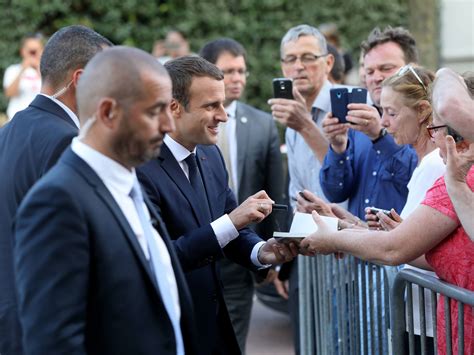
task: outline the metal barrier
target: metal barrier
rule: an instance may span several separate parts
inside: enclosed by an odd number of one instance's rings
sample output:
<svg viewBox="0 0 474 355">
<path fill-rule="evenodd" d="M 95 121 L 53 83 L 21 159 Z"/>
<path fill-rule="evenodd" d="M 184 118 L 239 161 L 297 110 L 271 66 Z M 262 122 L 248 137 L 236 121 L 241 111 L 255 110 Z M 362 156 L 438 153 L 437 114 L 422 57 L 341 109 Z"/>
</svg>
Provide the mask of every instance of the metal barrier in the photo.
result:
<svg viewBox="0 0 474 355">
<path fill-rule="evenodd" d="M 446 332 L 446 354 L 453 354 L 451 314 L 451 300 L 456 300 L 457 305 L 458 319 L 457 325 L 458 331 L 457 343 L 458 347 L 458 354 L 465 354 L 464 343 L 464 314 L 470 312 L 472 318 L 474 302 L 474 292 L 449 284 L 438 279 L 413 270 L 402 270 L 396 276 L 391 291 L 391 321 L 393 332 L 393 346 L 394 354 L 401 354 L 406 353 L 405 334 L 407 330 L 406 324 L 408 321 L 408 342 L 409 354 L 415 354 L 415 346 L 413 326 L 413 316 L 412 285 L 417 285 L 420 297 L 419 300 L 420 305 L 419 310 L 421 329 L 420 336 L 421 354 L 426 354 L 426 343 L 425 308 L 423 307 L 425 294 L 425 289 L 430 290 L 430 295 L 432 302 L 432 312 L 434 332 L 434 350 L 436 355 L 438 346 L 436 307 L 438 299 L 437 295 L 443 295 L 445 300 L 444 305 Z"/>
<path fill-rule="evenodd" d="M 341 259 L 337 259 L 331 255 L 326 256 L 318 255 L 314 257 L 299 257 L 298 263 L 299 281 L 300 327 L 300 342 L 301 354 L 305 355 L 322 354 L 391 354 L 389 329 L 389 290 L 396 274 L 396 268 L 378 266 L 350 256 Z"/>
</svg>

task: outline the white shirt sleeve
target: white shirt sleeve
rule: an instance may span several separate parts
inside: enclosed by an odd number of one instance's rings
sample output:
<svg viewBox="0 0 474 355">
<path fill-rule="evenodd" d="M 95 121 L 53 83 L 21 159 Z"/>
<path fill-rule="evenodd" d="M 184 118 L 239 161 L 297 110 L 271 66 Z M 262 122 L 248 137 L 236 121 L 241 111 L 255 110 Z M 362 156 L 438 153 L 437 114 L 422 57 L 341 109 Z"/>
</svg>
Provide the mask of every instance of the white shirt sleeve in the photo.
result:
<svg viewBox="0 0 474 355">
<path fill-rule="evenodd" d="M 211 222 L 211 226 L 216 236 L 218 242 L 221 248 L 223 248 L 230 242 L 239 236 L 239 233 L 232 222 L 227 214 L 225 214 L 216 220 Z"/>
</svg>

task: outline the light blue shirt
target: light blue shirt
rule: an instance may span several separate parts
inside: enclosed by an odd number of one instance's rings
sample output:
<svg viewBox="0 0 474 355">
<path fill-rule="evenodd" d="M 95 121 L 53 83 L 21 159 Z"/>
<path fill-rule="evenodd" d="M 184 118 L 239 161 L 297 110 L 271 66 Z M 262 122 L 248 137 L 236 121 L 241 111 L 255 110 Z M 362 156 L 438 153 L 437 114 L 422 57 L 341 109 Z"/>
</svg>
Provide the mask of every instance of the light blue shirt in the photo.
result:
<svg viewBox="0 0 474 355">
<path fill-rule="evenodd" d="M 296 131 L 287 127 L 285 138 L 288 157 L 288 167 L 290 179 L 289 186 L 289 196 L 292 207 L 296 206 L 296 197 L 299 191 L 306 189 L 309 190 L 325 201 L 328 201 L 324 194 L 319 181 L 319 173 L 322 166 L 312 150 L 305 141 L 303 137 Z M 336 86 L 326 81 L 320 91 L 312 106 L 316 113 L 313 117 L 318 128 L 322 130 L 322 121 L 325 115 L 331 111 L 330 89 L 341 86 Z M 341 204 L 341 206 L 346 207 L 347 203 Z"/>
</svg>

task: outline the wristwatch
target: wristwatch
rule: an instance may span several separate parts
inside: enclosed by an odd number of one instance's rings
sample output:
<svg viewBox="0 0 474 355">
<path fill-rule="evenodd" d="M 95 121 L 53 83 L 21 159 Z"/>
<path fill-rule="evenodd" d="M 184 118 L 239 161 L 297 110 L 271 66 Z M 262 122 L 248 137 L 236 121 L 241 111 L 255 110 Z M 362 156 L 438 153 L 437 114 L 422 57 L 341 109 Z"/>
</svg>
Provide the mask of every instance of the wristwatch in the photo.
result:
<svg viewBox="0 0 474 355">
<path fill-rule="evenodd" d="M 377 138 L 373 139 L 372 142 L 374 144 L 376 143 L 382 138 L 386 135 L 387 135 L 387 130 L 385 127 L 381 129 L 379 134 Z"/>
</svg>

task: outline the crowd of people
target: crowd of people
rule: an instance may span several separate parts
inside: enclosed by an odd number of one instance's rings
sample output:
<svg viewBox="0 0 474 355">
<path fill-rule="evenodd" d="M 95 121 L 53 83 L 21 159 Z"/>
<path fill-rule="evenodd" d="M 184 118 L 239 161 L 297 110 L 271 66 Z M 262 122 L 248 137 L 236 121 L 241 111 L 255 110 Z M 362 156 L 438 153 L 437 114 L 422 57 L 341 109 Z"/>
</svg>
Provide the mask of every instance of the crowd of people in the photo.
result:
<svg viewBox="0 0 474 355">
<path fill-rule="evenodd" d="M 164 42 L 156 42 L 153 55 L 136 48 L 114 46 L 108 39 L 86 27 L 74 25 L 59 29 L 44 45 L 41 36 L 26 36 L 21 45 L 22 63 L 8 68 L 4 78 L 4 91 L 11 100 L 10 122 L 0 129 L 0 168 L 3 173 L 0 193 L 5 202 L 0 207 L 0 354 L 112 353 L 116 354 L 243 354 L 245 349 L 256 279 L 273 281 L 279 293 L 289 300 L 296 350 L 299 354 L 298 269 L 295 256 L 345 253 L 380 264 L 416 267 L 454 285 L 474 291 L 474 121 L 473 117 L 474 75 L 463 76 L 445 67 L 435 73 L 418 66 L 416 42 L 406 28 L 375 28 L 361 46 L 361 83 L 368 91 L 366 103 L 349 103 L 345 124 L 332 114 L 331 89 L 339 88 L 350 60 L 341 51 L 334 27 L 299 25 L 283 34 L 280 50 L 282 76 L 293 80 L 292 99 L 272 98 L 268 100 L 271 115 L 242 102 L 248 74 L 245 46 L 230 38 L 219 38 L 204 45 L 197 54 L 192 54 L 184 34 L 170 30 Z M 290 210 L 312 213 L 319 229 L 298 243 L 282 244 L 272 238 L 275 227 L 274 207 L 288 205 Z M 453 350 L 458 351 L 457 302 L 451 302 L 451 318 L 445 316 L 443 302 L 438 302 L 437 353 L 446 354 L 446 319 L 451 319 Z M 464 307 L 464 353 L 474 353 L 474 317 L 472 307 Z M 285 187 L 277 123 L 284 126 L 288 165 L 288 192 Z M 319 215 L 338 217 L 342 231 L 332 232 Z M 389 210 L 390 214 L 372 212 L 371 206 Z M 434 341 L 429 342 L 428 353 L 435 353 Z M 415 320 L 415 333 L 420 334 L 420 320 Z M 428 336 L 433 336 L 433 325 L 428 323 Z"/>
</svg>

